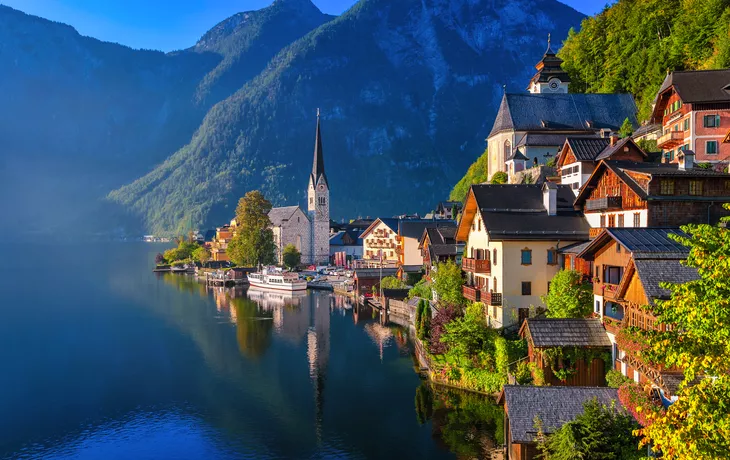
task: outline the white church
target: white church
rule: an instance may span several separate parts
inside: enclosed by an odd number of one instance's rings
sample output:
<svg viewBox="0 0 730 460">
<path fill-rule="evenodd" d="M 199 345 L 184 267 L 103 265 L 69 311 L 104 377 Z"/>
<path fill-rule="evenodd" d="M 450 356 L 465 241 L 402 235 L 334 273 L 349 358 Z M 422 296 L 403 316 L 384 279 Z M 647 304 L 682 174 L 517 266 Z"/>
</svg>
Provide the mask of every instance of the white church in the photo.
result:
<svg viewBox="0 0 730 460">
<path fill-rule="evenodd" d="M 294 244 L 302 255 L 302 264 L 327 264 L 329 260 L 330 217 L 329 186 L 325 172 L 322 143 L 320 114 L 318 109 L 313 167 L 309 179 L 307 192 L 308 200 L 307 213 L 298 206 L 293 206 L 273 208 L 269 213 L 269 217 L 272 223 L 278 263 L 283 263 L 282 249 L 290 244 Z"/>
</svg>

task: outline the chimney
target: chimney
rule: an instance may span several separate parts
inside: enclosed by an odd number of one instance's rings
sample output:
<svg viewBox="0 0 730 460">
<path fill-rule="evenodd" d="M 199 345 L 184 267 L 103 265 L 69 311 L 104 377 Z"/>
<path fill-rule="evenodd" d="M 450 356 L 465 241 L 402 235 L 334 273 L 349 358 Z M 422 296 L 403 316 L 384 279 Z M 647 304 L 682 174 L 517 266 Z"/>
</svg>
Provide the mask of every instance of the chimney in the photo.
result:
<svg viewBox="0 0 730 460">
<path fill-rule="evenodd" d="M 694 161 L 695 155 L 692 150 L 683 150 L 678 157 L 678 168 L 683 171 L 690 170 L 694 168 Z"/>
<path fill-rule="evenodd" d="M 611 147 L 615 146 L 618 141 L 619 141 L 619 137 L 615 133 L 611 133 L 609 137 Z"/>
<path fill-rule="evenodd" d="M 549 216 L 555 216 L 557 212 L 557 185 L 551 182 L 546 181 L 543 186 L 542 190 L 543 194 L 543 205 Z"/>
</svg>

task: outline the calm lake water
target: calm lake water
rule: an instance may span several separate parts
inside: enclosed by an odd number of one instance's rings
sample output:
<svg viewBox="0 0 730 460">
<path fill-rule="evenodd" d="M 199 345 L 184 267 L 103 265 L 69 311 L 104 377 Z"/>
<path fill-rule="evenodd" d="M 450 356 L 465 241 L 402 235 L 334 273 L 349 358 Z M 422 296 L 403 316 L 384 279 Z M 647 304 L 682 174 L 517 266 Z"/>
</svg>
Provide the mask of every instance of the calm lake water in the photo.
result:
<svg viewBox="0 0 730 460">
<path fill-rule="evenodd" d="M 346 300 L 324 292 L 290 296 L 233 290 L 208 289 L 184 276 L 151 274 L 154 255 L 165 246 L 136 243 L 98 244 L 81 246 L 21 245 L 10 249 L 0 272 L 0 458 L 163 459 L 296 458 L 469 458 L 482 455 L 502 433 L 502 416 L 498 407 L 483 397 L 436 388 L 422 382 L 414 371 L 410 347 L 402 330 L 379 326 L 370 312 L 353 310 Z"/>
</svg>

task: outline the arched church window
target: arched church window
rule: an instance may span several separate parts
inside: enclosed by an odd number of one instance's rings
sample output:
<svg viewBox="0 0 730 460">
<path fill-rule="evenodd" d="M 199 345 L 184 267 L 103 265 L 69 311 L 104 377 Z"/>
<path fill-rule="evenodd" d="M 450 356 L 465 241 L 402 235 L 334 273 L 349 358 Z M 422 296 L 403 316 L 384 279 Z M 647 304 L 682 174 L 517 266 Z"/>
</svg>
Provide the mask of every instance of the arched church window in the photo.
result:
<svg viewBox="0 0 730 460">
<path fill-rule="evenodd" d="M 509 158 L 511 155 L 511 143 L 509 140 L 505 140 L 504 145 L 504 161 L 506 162 Z"/>
</svg>

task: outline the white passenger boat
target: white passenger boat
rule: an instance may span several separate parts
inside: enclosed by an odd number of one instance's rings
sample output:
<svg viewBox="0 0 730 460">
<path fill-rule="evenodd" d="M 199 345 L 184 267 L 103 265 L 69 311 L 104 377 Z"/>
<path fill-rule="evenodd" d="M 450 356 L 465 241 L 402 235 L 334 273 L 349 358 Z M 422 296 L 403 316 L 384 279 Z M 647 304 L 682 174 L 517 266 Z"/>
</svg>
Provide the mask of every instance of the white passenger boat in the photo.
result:
<svg viewBox="0 0 730 460">
<path fill-rule="evenodd" d="M 251 287 L 293 292 L 294 291 L 302 291 L 307 289 L 307 281 L 299 278 L 298 274 L 294 273 L 277 271 L 276 270 L 264 269 L 264 271 L 248 274 L 248 279 Z"/>
</svg>

